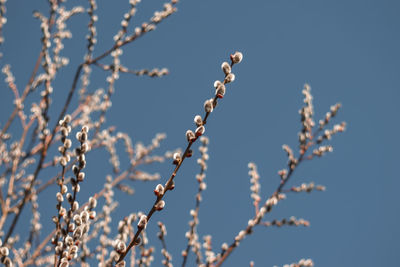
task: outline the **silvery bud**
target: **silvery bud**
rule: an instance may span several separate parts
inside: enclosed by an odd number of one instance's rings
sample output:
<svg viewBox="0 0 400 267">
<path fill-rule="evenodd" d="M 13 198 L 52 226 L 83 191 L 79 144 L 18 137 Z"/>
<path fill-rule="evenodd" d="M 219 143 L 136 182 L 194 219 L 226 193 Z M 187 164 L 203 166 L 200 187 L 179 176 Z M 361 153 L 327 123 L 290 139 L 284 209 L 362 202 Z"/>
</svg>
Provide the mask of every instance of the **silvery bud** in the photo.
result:
<svg viewBox="0 0 400 267">
<path fill-rule="evenodd" d="M 147 217 L 146 215 L 142 215 L 140 218 L 139 222 L 138 223 L 138 228 L 146 228 L 147 224 Z"/>
<path fill-rule="evenodd" d="M 221 68 L 226 76 L 227 75 L 230 73 L 231 73 L 231 67 L 229 63 L 227 62 L 223 62 L 221 66 Z"/>
<path fill-rule="evenodd" d="M 225 78 L 225 83 L 229 83 L 234 81 L 235 79 L 235 75 L 233 73 L 229 73 Z"/>
<path fill-rule="evenodd" d="M 165 201 L 161 200 L 158 202 L 157 203 L 155 206 L 155 209 L 159 211 L 163 209 L 165 206 Z"/>
<path fill-rule="evenodd" d="M 243 54 L 242 53 L 237 51 L 238 52 L 236 52 L 232 55 L 231 56 L 231 60 L 233 64 L 236 64 L 241 62 L 243 58 Z"/>
<path fill-rule="evenodd" d="M 196 137 L 192 130 L 187 130 L 186 135 L 186 137 L 188 141 L 189 142 L 194 141 L 192 140 L 196 139 Z"/>
<path fill-rule="evenodd" d="M 195 121 L 196 126 L 199 126 L 203 124 L 203 123 L 202 119 L 200 115 L 196 115 L 194 118 L 194 123 Z"/>
<path fill-rule="evenodd" d="M 156 196 L 160 196 L 162 193 L 163 195 L 164 189 L 163 185 L 159 184 L 158 184 L 154 190 L 154 192 Z"/>
<path fill-rule="evenodd" d="M 210 100 L 206 100 L 204 104 L 205 112 L 210 113 L 208 112 L 212 112 L 214 107 L 213 106 L 213 99 L 208 99 Z"/>
</svg>

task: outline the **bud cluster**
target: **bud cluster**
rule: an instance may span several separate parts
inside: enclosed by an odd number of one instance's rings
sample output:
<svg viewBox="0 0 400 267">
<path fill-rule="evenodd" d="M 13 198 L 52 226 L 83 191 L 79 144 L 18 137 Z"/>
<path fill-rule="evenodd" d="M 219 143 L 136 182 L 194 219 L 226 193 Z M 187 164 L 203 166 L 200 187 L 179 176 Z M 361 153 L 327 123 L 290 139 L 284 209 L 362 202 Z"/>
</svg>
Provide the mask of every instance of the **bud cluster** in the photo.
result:
<svg viewBox="0 0 400 267">
<path fill-rule="evenodd" d="M 346 127 L 346 123 L 344 122 L 340 123 L 342 124 L 338 124 L 334 125 L 333 129 L 330 130 L 328 129 L 324 131 L 323 135 L 319 136 L 317 140 L 318 145 L 319 144 L 325 140 L 330 140 L 334 134 L 345 131 Z"/>
<path fill-rule="evenodd" d="M 129 2 L 131 6 L 129 11 L 128 12 L 124 14 L 123 19 L 121 22 L 121 26 L 122 28 L 114 37 L 114 41 L 118 42 L 119 41 L 120 41 L 127 31 L 127 28 L 131 19 L 136 13 L 137 9 L 136 10 L 136 5 L 141 1 L 139 0 L 131 0 Z"/>
<path fill-rule="evenodd" d="M 212 250 L 212 239 L 211 235 L 207 235 L 203 237 L 204 240 L 203 247 L 205 250 L 206 262 L 206 266 L 211 266 L 217 259 L 216 255 L 215 254 Z"/>
<path fill-rule="evenodd" d="M 257 166 L 252 162 L 251 161 L 248 165 L 249 170 L 250 169 L 248 173 L 251 179 L 250 178 L 251 186 L 250 188 L 251 192 L 251 197 L 253 200 L 253 205 L 257 208 L 258 206 L 259 201 L 260 203 L 261 198 L 259 194 L 260 192 L 260 185 L 259 180 L 260 176 L 257 170 Z"/>
<path fill-rule="evenodd" d="M 339 103 L 336 104 L 330 107 L 330 111 L 326 113 L 324 120 L 320 120 L 319 123 L 319 128 L 321 129 L 326 125 L 328 124 L 331 119 L 331 118 L 335 117 L 338 111 L 341 106 L 341 104 Z"/>
<path fill-rule="evenodd" d="M 85 154 L 90 150 L 90 146 L 88 140 L 88 130 L 89 130 L 87 126 L 83 126 L 81 131 L 76 134 L 76 138 L 80 143 L 80 147 L 77 147 L 75 150 L 76 155 L 78 164 L 77 165 L 73 165 L 72 169 L 75 176 L 76 177 L 71 179 L 71 183 L 73 187 L 73 190 L 78 192 L 80 191 L 79 182 L 83 181 L 85 177 L 85 173 L 81 170 L 85 168 L 86 164 Z"/>
<path fill-rule="evenodd" d="M 284 199 L 286 198 L 285 194 L 281 193 L 277 195 L 275 194 L 269 198 L 268 198 L 264 204 L 259 210 L 254 220 L 253 225 L 255 225 L 259 223 L 266 213 L 271 211 L 273 206 L 277 205 L 279 201 Z"/>
<path fill-rule="evenodd" d="M 248 233 L 244 230 L 242 230 L 235 236 L 234 241 L 235 239 L 235 245 L 238 246 L 239 244 L 245 237 Z"/>
<path fill-rule="evenodd" d="M 313 119 L 314 111 L 313 104 L 312 102 L 313 98 L 311 94 L 311 87 L 307 84 L 305 84 L 303 89 L 302 92 L 304 96 L 304 100 L 305 106 L 302 107 L 299 111 L 299 112 L 301 116 L 302 129 L 300 133 L 299 134 L 300 148 L 305 151 L 306 147 L 307 140 L 310 140 L 312 136 L 312 128 L 314 127 L 315 123 Z"/>
<path fill-rule="evenodd" d="M 308 184 L 304 183 L 297 187 L 293 186 L 290 190 L 294 192 L 305 192 L 309 193 L 314 190 L 321 191 L 325 191 L 326 189 L 326 187 L 321 185 L 316 185 L 312 182 Z"/>
<path fill-rule="evenodd" d="M 324 155 L 328 152 L 332 152 L 333 151 L 333 147 L 329 145 L 325 146 L 321 146 L 313 150 L 313 155 L 320 157 Z"/>
<path fill-rule="evenodd" d="M 173 13 L 176 12 L 177 8 L 172 5 L 176 3 L 174 2 L 170 3 L 165 3 L 164 6 L 163 11 L 156 11 L 151 19 L 152 22 L 157 23 L 161 22 L 164 19 L 169 16 Z"/>
<path fill-rule="evenodd" d="M 276 220 L 277 219 L 270 221 L 272 222 L 266 221 L 268 222 L 263 222 L 262 224 L 268 227 L 271 226 L 275 226 L 280 227 L 285 225 L 294 226 L 303 226 L 307 227 L 311 225 L 310 224 L 309 221 L 302 219 L 297 219 L 293 216 L 288 219 Z"/>
<path fill-rule="evenodd" d="M 91 220 L 95 219 L 97 213 L 93 210 L 97 204 L 97 200 L 94 198 L 89 198 L 89 205 L 84 208 L 83 211 L 79 212 L 79 203 L 76 199 L 76 194 L 80 191 L 79 182 L 84 181 L 85 173 L 81 171 L 86 165 L 85 153 L 89 151 L 88 136 L 88 126 L 83 126 L 81 131 L 77 133 L 76 137 L 80 143 L 79 147 L 75 149 L 77 160 L 77 165 L 73 165 L 72 170 L 76 178 L 69 178 L 73 189 L 73 193 L 69 193 L 67 186 L 60 180 L 60 190 L 56 195 L 58 203 L 58 216 L 53 217 L 53 220 L 57 226 L 57 232 L 53 242 L 55 245 L 55 252 L 60 258 L 60 266 L 68 267 L 70 261 L 77 258 L 79 249 L 78 245 L 89 230 Z M 60 129 L 64 146 L 69 143 L 69 148 L 71 140 L 65 138 L 70 131 L 67 124 L 70 120 L 70 116 L 67 115 L 64 120 L 60 121 L 61 128 Z M 64 200 L 64 196 L 71 206 L 68 212 L 64 207 L 60 206 Z M 61 229 L 61 218 L 66 222 L 65 229 Z M 59 241 L 60 236 L 64 239 Z"/>
<path fill-rule="evenodd" d="M 128 239 L 132 233 L 132 224 L 138 217 L 137 213 L 132 213 L 120 220 L 118 224 L 118 232 L 117 236 L 113 239 L 108 238 L 105 234 L 103 239 L 104 243 L 103 246 L 107 246 L 111 243 L 114 249 L 114 250 L 110 252 L 108 261 L 106 259 L 106 266 L 112 265 L 113 262 L 118 262 L 121 256 L 127 253 L 128 248 L 126 244 L 128 241 Z M 115 266 L 125 266 L 126 262 L 122 260 Z M 97 256 L 101 257 L 100 255 Z"/>
<path fill-rule="evenodd" d="M 61 135 L 61 141 L 63 145 L 58 147 L 58 151 L 62 154 L 59 160 L 61 166 L 64 167 L 67 165 L 70 160 L 70 155 L 67 153 L 69 148 L 70 148 L 72 144 L 72 140 L 67 138 L 69 134 L 71 131 L 71 127 L 69 124 L 71 121 L 71 117 L 70 115 L 66 115 L 63 120 L 60 120 L 59 123 L 60 128 L 59 131 Z"/>
<path fill-rule="evenodd" d="M 298 163 L 298 161 L 294 155 L 294 154 L 292 150 L 288 145 L 284 144 L 282 147 L 285 152 L 287 153 L 288 157 L 288 165 L 289 169 L 294 170 L 294 169 Z M 281 177 L 284 177 L 282 174 Z"/>
<path fill-rule="evenodd" d="M 60 255 L 60 266 L 68 266 L 70 261 L 78 257 L 79 248 L 79 244 L 83 238 L 89 231 L 90 225 L 90 221 L 96 219 L 96 212 L 90 208 L 95 207 L 95 203 L 91 200 L 88 207 L 87 205 L 81 213 L 77 213 L 73 216 L 71 221 L 68 221 L 67 226 L 67 231 L 63 230 L 64 237 L 64 241 L 57 241 L 53 239 L 53 242 L 56 243 L 55 250 L 56 255 Z M 68 220 L 67 214 L 63 215 L 64 220 Z"/>
</svg>

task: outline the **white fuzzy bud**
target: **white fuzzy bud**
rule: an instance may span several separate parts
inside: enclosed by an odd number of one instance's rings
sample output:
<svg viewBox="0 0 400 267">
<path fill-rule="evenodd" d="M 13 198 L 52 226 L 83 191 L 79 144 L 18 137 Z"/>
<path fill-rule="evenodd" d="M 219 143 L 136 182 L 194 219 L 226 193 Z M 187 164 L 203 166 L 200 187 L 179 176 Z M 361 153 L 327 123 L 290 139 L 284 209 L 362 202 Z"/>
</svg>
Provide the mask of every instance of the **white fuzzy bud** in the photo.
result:
<svg viewBox="0 0 400 267">
<path fill-rule="evenodd" d="M 194 141 L 192 140 L 196 139 L 196 137 L 192 130 L 187 130 L 186 135 L 186 137 L 188 141 L 189 142 Z"/>
<path fill-rule="evenodd" d="M 147 224 L 147 217 L 146 215 L 142 215 L 140 218 L 140 219 L 137 226 L 139 227 L 137 228 L 146 228 Z"/>
<path fill-rule="evenodd" d="M 82 235 L 82 229 L 83 228 L 79 227 L 78 228 L 77 227 L 73 233 L 74 238 L 76 239 L 80 239 Z"/>
<path fill-rule="evenodd" d="M 194 118 L 194 123 L 195 121 L 196 126 L 201 126 L 203 124 L 202 117 L 200 115 L 196 115 Z"/>
<path fill-rule="evenodd" d="M 225 85 L 221 83 L 221 84 L 218 85 L 216 89 L 216 92 L 215 93 L 218 98 L 223 98 L 224 94 L 225 96 L 226 89 Z"/>
<path fill-rule="evenodd" d="M 195 134 L 197 137 L 203 135 L 205 131 L 205 127 L 204 126 L 200 126 L 195 130 Z"/>
<path fill-rule="evenodd" d="M 84 153 L 88 152 L 90 149 L 90 147 L 88 143 L 86 142 L 84 142 L 81 146 L 81 152 Z"/>
<path fill-rule="evenodd" d="M 78 247 L 75 245 L 71 246 L 71 247 L 69 251 L 70 254 L 74 254 L 78 252 Z"/>
<path fill-rule="evenodd" d="M 83 223 L 87 223 L 89 219 L 89 213 L 86 211 L 82 211 L 80 215 L 81 218 Z"/>
<path fill-rule="evenodd" d="M 65 139 L 64 143 L 64 147 L 67 148 L 67 149 L 71 147 L 72 143 L 71 139 Z"/>
<path fill-rule="evenodd" d="M 1 246 L 0 251 L 1 256 L 8 256 L 9 254 L 9 249 L 6 247 L 2 247 Z"/>
<path fill-rule="evenodd" d="M 117 252 L 121 253 L 125 252 L 126 248 L 126 246 L 124 242 L 120 241 L 119 241 L 116 247 Z"/>
<path fill-rule="evenodd" d="M 97 201 L 94 197 L 90 197 L 89 200 L 89 204 L 90 208 L 95 208 L 97 205 Z"/>
<path fill-rule="evenodd" d="M 232 55 L 231 56 L 231 60 L 233 64 L 236 64 L 241 62 L 243 58 L 243 54 L 242 53 L 237 51 L 238 52 L 236 52 Z"/>
<path fill-rule="evenodd" d="M 212 112 L 213 110 L 213 100 L 211 99 L 207 100 L 206 100 L 204 104 L 205 112 Z"/>
<path fill-rule="evenodd" d="M 199 186 L 200 190 L 202 190 L 202 191 L 206 190 L 206 186 L 207 187 L 205 182 L 201 182 Z"/>
<path fill-rule="evenodd" d="M 227 75 L 230 73 L 231 73 L 231 67 L 229 63 L 227 62 L 223 62 L 221 66 L 221 68 L 226 76 Z"/>
<path fill-rule="evenodd" d="M 69 188 L 65 185 L 63 185 L 61 189 L 61 194 L 63 194 L 67 193 L 68 189 Z"/>
<path fill-rule="evenodd" d="M 173 155 L 173 163 L 175 164 L 179 164 L 181 160 L 181 154 L 179 152 L 175 152 Z"/>
<path fill-rule="evenodd" d="M 81 172 L 79 173 L 77 178 L 79 182 L 82 182 L 84 180 L 85 174 L 84 172 Z"/>
<path fill-rule="evenodd" d="M 223 84 L 221 81 L 217 80 L 214 82 L 214 88 L 216 88 L 220 85 Z"/>
<path fill-rule="evenodd" d="M 72 206 L 71 209 L 73 212 L 79 209 L 79 203 L 76 201 L 74 201 Z"/>
<path fill-rule="evenodd" d="M 71 121 L 71 117 L 68 113 L 66 116 L 65 114 L 64 121 L 66 123 L 72 122 Z"/>
<path fill-rule="evenodd" d="M 161 200 L 158 202 L 157 203 L 155 206 L 155 209 L 159 211 L 163 209 L 165 206 L 165 201 Z"/>
<path fill-rule="evenodd" d="M 63 202 L 64 200 L 63 195 L 59 192 L 57 192 L 56 197 L 58 202 Z"/>
<path fill-rule="evenodd" d="M 164 189 L 163 185 L 159 184 L 158 184 L 154 190 L 154 192 L 156 196 L 160 196 L 162 193 L 163 195 Z"/>
<path fill-rule="evenodd" d="M 75 214 L 74 217 L 74 221 L 76 224 L 76 225 L 80 226 L 82 223 L 81 215 L 80 217 L 79 214 Z"/>
<path fill-rule="evenodd" d="M 67 158 L 65 157 L 61 157 L 60 161 L 60 165 L 63 167 L 65 167 L 67 164 Z"/>
<path fill-rule="evenodd" d="M 235 75 L 233 73 L 229 73 L 225 78 L 225 83 L 229 83 L 234 81 L 235 79 Z"/>
<path fill-rule="evenodd" d="M 72 245 L 74 241 L 72 237 L 68 235 L 65 239 L 66 244 L 69 246 L 71 246 Z"/>
</svg>

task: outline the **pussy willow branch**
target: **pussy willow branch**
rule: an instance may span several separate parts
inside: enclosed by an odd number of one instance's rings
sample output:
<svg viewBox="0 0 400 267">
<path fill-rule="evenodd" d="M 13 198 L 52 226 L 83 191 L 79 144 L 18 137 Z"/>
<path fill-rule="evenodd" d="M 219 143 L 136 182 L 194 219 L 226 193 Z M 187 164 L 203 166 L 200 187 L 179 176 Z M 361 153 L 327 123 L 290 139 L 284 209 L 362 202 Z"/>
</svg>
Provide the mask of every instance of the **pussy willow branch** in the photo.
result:
<svg viewBox="0 0 400 267">
<path fill-rule="evenodd" d="M 314 134 L 313 134 L 305 147 L 300 151 L 300 155 L 297 163 L 294 168 L 290 168 L 285 179 L 281 179 L 281 181 L 279 185 L 272 195 L 268 198 L 276 197 L 280 194 L 285 186 L 292 176 L 295 170 L 303 161 L 306 157 L 307 152 L 315 143 L 313 139 L 318 136 L 322 129 L 318 128 Z M 226 251 L 223 252 L 221 257 L 213 267 L 217 267 L 221 266 L 226 259 L 233 251 L 237 246 L 237 241 L 233 241 Z M 253 229 L 256 225 L 260 224 L 262 218 L 258 218 L 260 219 L 252 226 L 248 225 L 245 230 L 246 235 L 252 233 Z M 272 207 L 265 204 L 262 206 L 265 208 L 267 213 L 271 211 Z M 257 213 L 253 218 L 253 220 L 257 220 Z"/>
<path fill-rule="evenodd" d="M 303 159 L 303 155 L 301 155 L 298 160 L 298 163 L 294 169 L 290 169 L 285 180 L 281 180 L 280 184 L 276 190 L 271 196 L 272 197 L 276 196 L 280 193 L 284 186 L 293 174 L 295 168 L 301 163 Z M 229 247 L 222 255 L 221 257 L 215 265 L 212 266 L 217 267 L 218 267 L 222 265 L 222 264 L 226 259 L 233 251 L 237 246 L 235 240 Z M 245 230 L 246 234 L 250 234 L 252 231 L 254 226 L 252 226 L 248 225 Z M 271 210 L 270 209 L 268 210 L 267 208 L 267 212 Z M 256 217 L 255 215 L 253 219 L 257 218 Z"/>
<path fill-rule="evenodd" d="M 141 36 L 148 31 L 141 31 L 140 33 L 136 33 L 128 37 L 124 41 L 120 41 L 116 43 L 108 50 L 99 56 L 93 59 L 89 59 L 83 63 L 79 65 L 75 73 L 72 85 L 67 97 L 66 101 L 51 132 L 51 134 L 44 139 L 39 161 L 37 166 L 34 172 L 33 177 L 28 187 L 24 192 L 24 196 L 16 214 L 13 219 L 9 229 L 6 234 L 3 242 L 6 244 L 11 235 L 12 235 L 23 209 L 28 199 L 29 194 L 31 191 L 42 168 L 42 165 L 47 155 L 47 150 L 53 139 L 57 130 L 58 122 L 64 117 L 69 106 L 76 89 L 79 78 L 81 74 L 82 69 L 84 65 L 90 65 L 94 64 L 101 59 L 107 56 L 115 50 L 128 44 L 132 42 Z M 154 26 L 164 20 L 160 20 L 159 22 L 153 22 Z M 175 4 L 175 0 L 171 3 Z"/>
<path fill-rule="evenodd" d="M 163 192 L 157 195 L 156 199 L 150 210 L 147 214 L 146 221 L 146 225 L 156 210 L 156 206 L 163 198 L 168 191 L 173 189 L 174 179 L 176 176 L 185 159 L 192 153 L 191 148 L 193 144 L 197 141 L 199 136 L 197 136 L 193 139 L 190 139 L 186 148 L 183 154 L 166 183 Z M 132 247 L 139 244 L 139 237 L 141 233 L 145 228 L 138 225 L 137 230 L 134 237 L 129 244 L 127 248 L 120 256 L 117 262 L 117 264 L 123 261 L 127 254 L 128 254 Z M 206 125 L 207 121 L 211 111 L 206 111 L 202 122 L 202 126 Z M 215 107 L 217 104 L 218 94 L 212 99 L 212 105 Z M 223 83 L 224 85 L 226 82 L 226 78 L 228 74 L 225 74 L 225 79 Z M 230 65 L 230 69 L 234 65 L 233 60 Z M 232 55 L 231 58 L 232 60 Z"/>
</svg>

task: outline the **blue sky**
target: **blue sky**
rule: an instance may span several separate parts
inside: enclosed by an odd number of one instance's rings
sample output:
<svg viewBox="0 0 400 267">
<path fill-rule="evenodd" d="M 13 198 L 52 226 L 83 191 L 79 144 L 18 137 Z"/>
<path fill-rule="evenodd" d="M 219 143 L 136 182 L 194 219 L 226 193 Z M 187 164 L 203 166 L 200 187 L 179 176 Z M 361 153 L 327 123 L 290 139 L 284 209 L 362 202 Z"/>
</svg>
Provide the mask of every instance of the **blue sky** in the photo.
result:
<svg viewBox="0 0 400 267">
<path fill-rule="evenodd" d="M 238 50 L 244 53 L 243 63 L 235 67 L 236 81 L 228 86 L 227 94 L 213 113 L 207 125 L 206 133 L 210 140 L 207 187 L 201 207 L 199 233 L 212 234 L 215 251 L 224 242 L 230 243 L 239 230 L 245 227 L 253 212 L 251 204 L 247 164 L 250 160 L 257 164 L 261 176 L 262 196 L 267 197 L 279 184 L 278 170 L 286 166 L 286 156 L 280 147 L 286 143 L 295 149 L 300 125 L 298 110 L 302 104 L 301 90 L 305 82 L 312 86 L 316 120 L 322 118 L 332 104 L 340 102 L 343 106 L 334 122 L 347 121 L 348 130 L 332 139 L 334 152 L 324 157 L 303 163 L 292 178 L 291 185 L 314 181 L 327 187 L 327 192 L 291 195 L 267 216 L 268 220 L 293 216 L 310 220 L 311 227 L 257 228 L 228 259 L 225 266 L 246 266 L 252 259 L 256 266 L 271 266 L 294 262 L 302 258 L 312 258 L 317 266 L 396 266 L 399 247 L 399 193 L 400 183 L 398 169 L 400 97 L 400 22 L 398 1 L 359 0 L 347 1 L 286 0 L 270 1 L 205 0 L 201 1 L 182 1 L 177 6 L 179 11 L 160 24 L 158 28 L 125 48 L 121 63 L 133 69 L 167 67 L 171 75 L 157 79 L 120 74 L 106 125 L 114 125 L 121 131 L 129 133 L 133 140 L 148 143 L 157 132 L 165 132 L 168 137 L 158 152 L 185 146 L 185 131 L 193 126 L 193 116 L 202 112 L 203 102 L 214 94 L 213 81 L 222 78 L 221 63 L 229 58 L 229 54 Z M 7 23 L 4 28 L 5 42 L 0 49 L 3 54 L 0 64 L 10 63 L 19 88 L 23 88 L 40 50 L 39 23 L 32 16 L 32 10 L 48 11 L 46 1 L 17 1 L 7 1 Z M 184 234 L 197 187 L 194 177 L 199 169 L 192 159 L 184 164 L 176 182 L 176 189 L 166 197 L 167 206 L 164 212 L 156 214 L 152 223 L 163 219 L 168 229 L 167 243 L 177 267 L 181 264 L 180 251 L 186 246 Z M 56 77 L 52 126 L 71 83 L 74 71 L 85 53 L 86 15 L 79 15 L 68 23 L 75 38 L 65 41 L 64 55 L 70 57 L 70 65 Z M 129 7 L 128 1 L 98 1 L 98 44 L 94 54 L 98 55 L 112 44 L 112 37 L 118 29 L 123 15 Z M 136 191 L 134 196 L 120 196 L 120 207 L 113 218 L 117 221 L 129 212 L 149 209 L 153 201 L 152 190 L 154 183 L 133 184 Z M 103 183 L 105 175 L 113 172 L 102 152 L 88 157 L 87 192 Z M 162 7 L 163 1 L 141 2 L 134 23 L 139 25 Z M 0 89 L 1 103 L 0 126 L 6 120 L 12 95 L 3 82 Z M 104 71 L 95 70 L 90 90 L 106 86 Z M 173 169 L 168 163 L 148 168 L 159 173 L 164 181 Z M 149 237 L 157 244 L 155 227 L 149 227 Z M 86 1 L 70 1 L 67 6 L 74 4 L 87 5 Z M 54 200 L 55 187 L 45 194 Z M 52 227 L 50 222 L 43 217 L 43 224 Z M 110 57 L 102 62 L 110 63 Z"/>
</svg>

